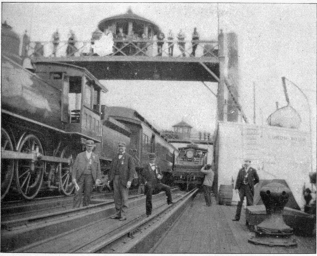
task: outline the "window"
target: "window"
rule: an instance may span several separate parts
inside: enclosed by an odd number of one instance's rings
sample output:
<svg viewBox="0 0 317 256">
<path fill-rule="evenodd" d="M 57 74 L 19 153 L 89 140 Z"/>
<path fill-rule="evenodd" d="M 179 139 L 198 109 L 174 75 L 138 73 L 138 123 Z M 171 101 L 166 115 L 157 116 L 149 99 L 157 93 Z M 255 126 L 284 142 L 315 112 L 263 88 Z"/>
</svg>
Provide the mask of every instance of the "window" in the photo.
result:
<svg viewBox="0 0 317 256">
<path fill-rule="evenodd" d="M 89 108 L 91 109 L 92 107 L 92 89 L 90 83 L 90 82 L 88 79 L 87 81 L 84 88 L 85 88 L 84 101 L 84 105 Z"/>
<path fill-rule="evenodd" d="M 150 152 L 150 141 L 149 137 L 145 134 L 143 134 L 142 139 L 143 142 L 142 145 L 143 152 Z"/>
<path fill-rule="evenodd" d="M 69 80 L 69 109 L 70 111 L 75 110 L 80 110 L 81 108 L 81 99 L 82 95 L 81 90 L 81 77 L 70 77 Z"/>
<path fill-rule="evenodd" d="M 82 80 L 81 77 L 69 77 L 69 91 L 68 96 L 69 110 L 71 118 L 71 123 L 79 123 L 80 121 L 81 101 L 82 100 L 81 83 Z"/>
<path fill-rule="evenodd" d="M 50 75 L 50 79 L 54 80 L 58 80 L 62 79 L 63 75 L 63 73 L 61 72 L 51 72 Z"/>
<path fill-rule="evenodd" d="M 93 110 L 97 112 L 100 112 L 100 89 L 97 89 L 95 86 L 93 89 Z"/>
</svg>

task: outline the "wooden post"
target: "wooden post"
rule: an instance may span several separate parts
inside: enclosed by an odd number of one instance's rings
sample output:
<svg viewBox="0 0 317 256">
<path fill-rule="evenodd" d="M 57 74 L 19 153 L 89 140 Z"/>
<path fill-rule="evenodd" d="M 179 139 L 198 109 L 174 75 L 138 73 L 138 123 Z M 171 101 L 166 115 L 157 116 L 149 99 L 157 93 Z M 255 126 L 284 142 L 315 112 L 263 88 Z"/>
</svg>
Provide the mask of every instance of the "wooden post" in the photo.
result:
<svg viewBox="0 0 317 256">
<path fill-rule="evenodd" d="M 255 87 L 255 83 L 253 83 L 253 95 L 254 101 L 253 108 L 254 112 L 253 117 L 253 123 L 256 124 L 256 102 Z"/>
<path fill-rule="evenodd" d="M 217 111 L 218 121 L 223 121 L 224 119 L 224 70 L 225 66 L 224 47 L 224 35 L 222 31 L 222 29 L 218 37 L 218 44 L 219 50 L 218 54 L 219 60 L 219 68 L 220 78 L 218 82 L 217 102 Z"/>
</svg>

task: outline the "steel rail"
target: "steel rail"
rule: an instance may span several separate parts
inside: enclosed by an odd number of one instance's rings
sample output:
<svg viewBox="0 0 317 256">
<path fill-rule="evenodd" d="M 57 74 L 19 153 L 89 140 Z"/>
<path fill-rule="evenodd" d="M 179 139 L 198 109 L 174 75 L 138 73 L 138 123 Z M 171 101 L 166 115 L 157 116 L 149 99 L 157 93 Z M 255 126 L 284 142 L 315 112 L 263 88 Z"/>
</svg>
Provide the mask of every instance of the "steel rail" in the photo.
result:
<svg viewBox="0 0 317 256">
<path fill-rule="evenodd" d="M 21 231 L 17 230 L 18 233 L 14 236 L 14 234 L 6 238 L 2 244 L 2 251 L 21 252 L 49 252 L 47 248 L 55 247 L 52 252 L 67 252 L 72 251 L 72 247 L 82 247 L 82 243 L 75 245 L 70 245 L 71 248 L 65 249 L 65 247 L 59 251 L 58 240 L 62 242 L 66 242 L 73 237 L 79 234 L 85 235 L 89 228 L 92 229 L 105 225 L 105 220 L 109 218 L 116 211 L 112 205 L 108 207 L 87 213 L 88 208 L 80 208 L 84 212 L 80 215 L 71 215 L 67 214 L 57 221 L 60 221 L 61 223 L 51 220 L 47 223 L 47 228 L 53 228 L 53 233 L 49 230 L 44 230 L 45 226 L 34 227 L 35 229 L 40 228 L 39 231 L 28 230 L 32 227 L 25 226 L 27 234 L 33 235 L 33 240 L 25 239 L 26 235 Z M 138 195 L 139 199 L 132 200 L 129 205 L 135 209 L 139 209 L 140 205 L 143 205 L 144 195 Z M 154 200 L 161 199 L 164 195 L 161 193 L 154 196 Z M 37 235 L 39 237 L 41 232 L 45 237 L 41 239 L 36 239 Z M 20 238 L 26 241 L 18 241 L 19 236 Z M 13 238 L 16 244 L 11 244 Z M 6 248 L 5 243 L 10 247 Z M 87 223 L 82 226 L 81 223 Z M 67 223 L 68 227 L 64 227 Z"/>
<path fill-rule="evenodd" d="M 149 217 L 145 217 L 145 214 L 139 216 L 129 223 L 125 229 L 121 230 L 121 229 L 116 233 L 106 239 L 102 237 L 96 241 L 92 242 L 93 245 L 87 250 L 87 246 L 83 246 L 83 248 L 79 250 L 73 252 L 80 253 L 84 252 L 89 253 L 95 253 L 95 252 L 99 253 L 109 251 L 109 247 L 110 247 L 115 243 L 120 243 L 120 240 L 124 239 L 128 236 L 133 237 L 133 233 L 152 222 L 153 220 L 158 218 L 176 206 L 180 207 L 180 202 L 196 193 L 198 189 L 194 189 L 177 199 L 174 205 L 170 205 L 169 207 L 165 208 L 165 204 L 162 204 L 154 210 L 157 212 Z M 115 252 L 112 250 L 113 254 Z M 129 247 L 133 247 L 133 245 Z"/>
</svg>

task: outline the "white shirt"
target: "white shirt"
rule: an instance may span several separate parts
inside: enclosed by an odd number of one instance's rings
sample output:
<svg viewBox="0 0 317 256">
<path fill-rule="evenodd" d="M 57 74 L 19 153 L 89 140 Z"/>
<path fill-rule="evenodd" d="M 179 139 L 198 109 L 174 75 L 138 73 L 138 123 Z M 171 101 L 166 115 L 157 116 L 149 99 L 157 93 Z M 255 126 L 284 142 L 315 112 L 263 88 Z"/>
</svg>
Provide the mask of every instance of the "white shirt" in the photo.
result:
<svg viewBox="0 0 317 256">
<path fill-rule="evenodd" d="M 120 160 L 125 152 L 121 152 L 123 153 L 121 155 L 120 153 L 118 157 Z"/>
<path fill-rule="evenodd" d="M 90 152 L 86 151 L 86 155 L 89 160 L 91 157 L 92 152 Z"/>
<path fill-rule="evenodd" d="M 202 167 L 201 172 L 204 172 L 202 173 L 206 174 L 204 180 L 203 185 L 210 186 L 210 188 L 213 184 L 214 178 L 214 173 L 211 167 L 209 170 L 205 170 L 204 167 Z"/>
<path fill-rule="evenodd" d="M 89 164 L 93 163 L 91 161 L 91 156 L 92 152 L 90 152 L 86 151 L 86 155 L 89 160 Z"/>
</svg>

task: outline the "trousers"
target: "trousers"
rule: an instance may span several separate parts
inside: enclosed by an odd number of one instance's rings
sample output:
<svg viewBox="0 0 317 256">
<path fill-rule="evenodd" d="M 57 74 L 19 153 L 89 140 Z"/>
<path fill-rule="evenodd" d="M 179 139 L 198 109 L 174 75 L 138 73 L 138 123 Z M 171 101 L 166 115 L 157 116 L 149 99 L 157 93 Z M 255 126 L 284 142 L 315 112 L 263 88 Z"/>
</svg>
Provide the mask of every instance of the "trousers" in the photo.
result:
<svg viewBox="0 0 317 256">
<path fill-rule="evenodd" d="M 128 206 L 128 193 L 129 191 L 127 187 L 122 185 L 121 182 L 120 177 L 119 175 L 115 175 L 113 184 L 114 192 L 114 200 L 116 212 L 116 215 L 119 217 L 126 217 L 127 210 Z"/>
<path fill-rule="evenodd" d="M 247 206 L 249 206 L 253 205 L 253 194 L 249 185 L 248 184 L 246 185 L 242 185 L 239 190 L 239 194 L 240 200 L 237 206 L 236 214 L 235 217 L 236 219 L 240 219 L 242 207 L 244 199 L 245 196 L 247 201 Z"/>
<path fill-rule="evenodd" d="M 82 200 L 82 195 L 84 192 L 83 206 L 87 206 L 90 204 L 91 194 L 94 182 L 93 176 L 90 174 L 82 174 L 77 182 L 78 186 L 79 186 L 79 190 L 75 192 L 75 194 L 73 204 L 73 208 L 79 208 L 81 204 Z"/>
<path fill-rule="evenodd" d="M 158 183 L 154 185 L 153 185 L 150 183 L 146 183 L 145 186 L 146 204 L 146 213 L 147 215 L 151 215 L 152 211 L 152 194 L 154 193 L 158 193 L 161 191 L 165 191 L 165 193 L 167 197 L 167 204 L 170 204 L 172 201 L 171 192 L 170 187 L 164 184 Z"/>
<path fill-rule="evenodd" d="M 207 206 L 211 206 L 212 202 L 211 204 L 211 196 L 212 188 L 211 186 L 203 185 L 204 196 L 206 203 Z"/>
</svg>

